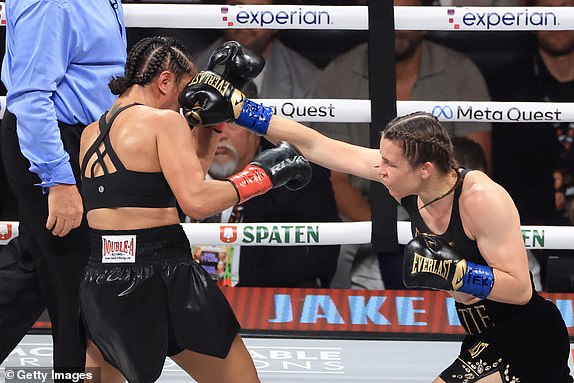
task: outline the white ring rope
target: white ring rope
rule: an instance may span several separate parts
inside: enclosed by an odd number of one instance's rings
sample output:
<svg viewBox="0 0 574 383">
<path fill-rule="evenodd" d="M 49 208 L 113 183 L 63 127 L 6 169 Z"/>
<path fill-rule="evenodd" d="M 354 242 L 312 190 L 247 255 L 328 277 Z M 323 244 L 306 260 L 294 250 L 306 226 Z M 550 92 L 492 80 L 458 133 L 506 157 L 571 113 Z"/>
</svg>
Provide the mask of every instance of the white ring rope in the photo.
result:
<svg viewBox="0 0 574 383">
<path fill-rule="evenodd" d="M 404 115 L 417 111 L 425 111 L 434 115 L 442 121 L 462 122 L 574 122 L 574 102 L 555 103 L 545 102 L 480 102 L 458 101 L 397 101 L 397 115 Z M 341 99 L 259 99 L 257 101 L 274 108 L 275 113 L 287 117 L 303 122 L 362 122 L 366 123 L 371 121 L 371 100 Z"/>
<path fill-rule="evenodd" d="M 260 5 L 239 5 L 235 6 L 199 4 L 124 4 L 125 12 L 126 26 L 169 28 L 254 28 L 324 30 L 368 30 L 368 6 L 362 6 Z M 469 30 L 476 31 L 515 30 L 567 30 L 574 29 L 574 7 L 439 7 L 395 6 L 394 10 L 395 16 L 395 30 Z"/>
<path fill-rule="evenodd" d="M 191 244 L 219 245 L 264 246 L 303 246 L 371 243 L 371 221 L 362 222 L 274 223 L 242 223 L 236 224 L 220 223 L 181 223 Z M 521 226 L 522 233 L 527 249 L 574 249 L 574 226 L 533 226 Z M 18 236 L 18 222 L 10 221 L 0 221 L 0 245 L 6 245 L 10 239 Z M 400 221 L 397 224 L 398 240 L 399 244 L 405 244 L 412 239 L 410 228 L 410 222 Z"/>
<path fill-rule="evenodd" d="M 423 111 L 433 114 L 441 121 L 451 122 L 574 122 L 574 102 L 559 103 L 543 102 L 480 102 L 458 101 L 397 101 L 397 115 L 405 115 L 412 112 Z M 256 99 L 256 101 L 273 108 L 276 114 L 302 122 L 351 123 L 369 123 L 371 119 L 371 100 L 341 99 Z M 5 96 L 0 96 L 0 117 L 4 114 L 6 102 Z"/>
<path fill-rule="evenodd" d="M 124 4 L 126 27 L 163 28 L 196 28 L 211 29 L 234 28 L 254 28 L 324 30 L 368 30 L 368 6 L 261 5 L 238 5 L 234 6 L 206 4 Z M 558 30 L 574 30 L 574 7 L 477 7 L 395 6 L 394 10 L 396 30 L 491 31 Z M 0 26 L 6 23 L 5 8 L 4 3 L 0 3 Z"/>
</svg>

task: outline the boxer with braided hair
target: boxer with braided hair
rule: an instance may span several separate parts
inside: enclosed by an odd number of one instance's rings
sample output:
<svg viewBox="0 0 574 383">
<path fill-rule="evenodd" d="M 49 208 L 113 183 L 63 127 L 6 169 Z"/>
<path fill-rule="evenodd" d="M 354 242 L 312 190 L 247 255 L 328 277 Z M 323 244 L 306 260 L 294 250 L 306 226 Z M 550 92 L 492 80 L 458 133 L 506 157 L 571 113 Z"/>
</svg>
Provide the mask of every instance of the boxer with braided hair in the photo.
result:
<svg viewBox="0 0 574 383">
<path fill-rule="evenodd" d="M 406 286 L 445 290 L 454 298 L 459 319 L 466 332 L 458 358 L 435 379 L 433 383 L 538 383 L 543 382 L 572 383 L 568 363 L 570 345 L 566 326 L 556 306 L 536 293 L 530 277 L 525 246 L 521 231 L 519 214 L 509 194 L 483 172 L 456 168 L 450 138 L 436 117 L 423 111 L 395 118 L 382 131 L 379 150 L 366 148 L 331 139 L 295 121 L 274 115 L 269 108 L 247 99 L 235 88 L 212 73 L 199 73 L 190 83 L 180 98 L 182 106 L 192 108 L 198 121 L 213 123 L 232 120 L 272 141 L 287 140 L 296 145 L 309 160 L 330 169 L 382 183 L 393 197 L 404 206 L 410 215 L 413 240 L 406 246 L 403 276 Z"/>
<path fill-rule="evenodd" d="M 194 72 L 194 64 L 186 54 L 184 45 L 175 39 L 171 39 L 164 37 L 156 36 L 152 37 L 143 38 L 129 53 L 125 69 L 124 75 L 115 77 L 110 81 L 109 86 L 114 95 L 120 95 L 130 87 L 135 84 L 143 86 L 151 82 L 154 77 L 163 69 L 166 61 L 168 62 L 168 69 L 174 74 L 177 81 L 179 81 L 182 75 Z M 165 45 L 168 40 L 171 45 Z M 165 59 L 169 57 L 169 61 Z"/>
<path fill-rule="evenodd" d="M 140 40 L 129 53 L 124 76 L 111 80 L 110 87 L 119 96 L 110 110 L 102 115 L 99 121 L 88 125 L 82 134 L 80 150 L 82 189 L 91 235 L 91 255 L 80 286 L 80 307 L 87 338 L 86 367 L 101 367 L 101 381 L 107 383 L 122 382 L 141 383 L 157 381 L 168 355 L 197 382 L 259 382 L 255 366 L 239 334 L 239 324 L 228 302 L 208 273 L 192 258 L 188 239 L 179 222 L 176 200 L 185 214 L 196 219 L 209 216 L 283 184 L 296 191 L 308 182 L 311 174 L 310 165 L 294 146 L 282 141 L 277 147 L 260 153 L 240 172 L 223 181 L 204 179 L 219 140 L 215 129 L 191 128 L 179 112 L 178 96 L 195 72 L 191 57 L 176 39 L 165 37 L 153 37 Z"/>
</svg>

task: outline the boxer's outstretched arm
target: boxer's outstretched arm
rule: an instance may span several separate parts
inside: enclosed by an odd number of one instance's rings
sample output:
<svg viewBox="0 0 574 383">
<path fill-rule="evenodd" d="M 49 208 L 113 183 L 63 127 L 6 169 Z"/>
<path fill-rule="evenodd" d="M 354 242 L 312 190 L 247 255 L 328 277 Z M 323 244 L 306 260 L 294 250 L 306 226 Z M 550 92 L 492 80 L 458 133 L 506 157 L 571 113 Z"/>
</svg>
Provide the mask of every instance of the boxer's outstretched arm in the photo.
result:
<svg viewBox="0 0 574 383">
<path fill-rule="evenodd" d="M 281 140 L 287 141 L 297 146 L 309 161 L 316 163 L 324 167 L 337 171 L 376 181 L 380 181 L 380 177 L 376 171 L 376 166 L 380 165 L 381 157 L 378 150 L 359 146 L 332 139 L 302 124 L 290 119 L 283 117 L 274 115 L 271 120 L 265 137 L 274 142 Z"/>
<path fill-rule="evenodd" d="M 381 156 L 378 150 L 352 145 L 344 142 L 331 139 L 293 120 L 274 115 L 272 109 L 256 103 L 246 98 L 244 94 L 229 82 L 216 73 L 204 71 L 197 74 L 180 94 L 179 102 L 184 112 L 184 116 L 190 125 L 208 126 L 225 121 L 233 121 L 237 124 L 259 135 L 264 136 L 274 142 L 283 140 L 291 143 L 298 147 L 309 160 L 330 169 L 368 179 L 380 181 L 380 177 L 376 168 L 381 164 Z"/>
</svg>

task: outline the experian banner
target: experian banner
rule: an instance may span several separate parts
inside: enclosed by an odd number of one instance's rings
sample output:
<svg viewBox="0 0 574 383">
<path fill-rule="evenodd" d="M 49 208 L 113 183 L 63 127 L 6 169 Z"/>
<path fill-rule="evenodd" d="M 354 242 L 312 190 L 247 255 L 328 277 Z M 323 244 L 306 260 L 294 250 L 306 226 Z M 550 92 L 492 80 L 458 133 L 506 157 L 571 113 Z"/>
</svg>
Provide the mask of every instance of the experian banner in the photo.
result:
<svg viewBox="0 0 574 383">
<path fill-rule="evenodd" d="M 503 31 L 552 30 L 574 30 L 574 7 L 468 7 L 424 7 L 396 6 L 395 11 L 395 28 L 406 30 L 442 30 Z"/>
<path fill-rule="evenodd" d="M 266 5 L 238 5 L 234 6 L 206 4 L 137 4 L 124 4 L 126 27 L 223 29 L 230 28 L 260 28 L 316 30 L 332 29 L 349 30 L 368 30 L 368 6 Z M 503 30 L 574 30 L 574 7 L 459 7 L 395 6 L 394 10 L 395 16 L 395 30 L 471 30 L 480 31 Z"/>
<path fill-rule="evenodd" d="M 257 28 L 319 30 L 327 29 L 356 30 L 368 30 L 368 8 L 364 6 L 318 6 L 306 5 L 302 6 L 292 5 L 236 5 L 190 4 L 124 4 L 126 27 L 193 28 L 223 29 L 234 28 Z"/>
<path fill-rule="evenodd" d="M 221 6 L 220 10 L 222 19 L 225 28 L 270 28 L 309 29 L 367 29 L 368 12 L 366 7 L 358 6 L 336 7 L 314 6 L 278 5 L 256 6 L 248 6 L 239 5 L 235 6 Z"/>
</svg>

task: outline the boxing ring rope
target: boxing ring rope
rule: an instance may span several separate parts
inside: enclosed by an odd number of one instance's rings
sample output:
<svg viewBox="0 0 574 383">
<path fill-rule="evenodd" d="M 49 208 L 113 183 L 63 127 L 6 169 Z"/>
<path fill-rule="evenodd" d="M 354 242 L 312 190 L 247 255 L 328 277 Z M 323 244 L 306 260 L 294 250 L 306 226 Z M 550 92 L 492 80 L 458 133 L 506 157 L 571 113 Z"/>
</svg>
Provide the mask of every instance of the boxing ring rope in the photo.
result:
<svg viewBox="0 0 574 383">
<path fill-rule="evenodd" d="M 210 29 L 233 28 L 308 29 L 321 29 L 368 30 L 368 6 L 257 5 L 239 5 L 235 6 L 202 4 L 124 4 L 126 27 L 173 28 L 206 28 Z M 574 29 L 574 7 L 452 7 L 394 6 L 395 30 L 484 30 L 488 31 L 505 30 L 523 31 L 528 30 L 555 30 Z"/>
<path fill-rule="evenodd" d="M 541 102 L 492 102 L 470 101 L 397 101 L 397 115 L 403 115 L 417 111 L 424 111 L 432 114 L 442 121 L 461 122 L 574 122 L 574 102 L 551 103 Z M 258 99 L 257 101 L 267 106 L 273 107 L 276 114 L 294 119 L 303 122 L 360 122 L 367 123 L 371 121 L 371 104 L 369 100 L 343 99 Z"/>
<path fill-rule="evenodd" d="M 457 101 L 397 101 L 397 115 L 402 115 L 417 111 L 424 111 L 435 115 L 439 120 L 449 122 L 574 122 L 574 102 L 553 103 L 549 102 L 501 102 Z M 300 122 L 322 122 L 369 123 L 371 119 L 371 105 L 369 100 L 345 99 L 254 99 L 259 102 L 274 109 L 275 114 L 293 119 Z M 5 96 L 0 96 L 0 116 L 4 113 L 6 103 Z"/>
<path fill-rule="evenodd" d="M 211 29 L 234 28 L 255 28 L 321 30 L 368 30 L 368 6 L 262 5 L 240 5 L 184 4 L 123 4 L 126 27 L 161 28 L 194 28 Z M 462 7 L 440 6 L 394 6 L 395 30 L 476 31 L 516 31 L 539 30 L 574 30 L 574 7 Z M 5 5 L 0 1 L 0 25 L 6 25 Z"/>
<path fill-rule="evenodd" d="M 424 111 L 435 115 L 439 120 L 447 122 L 574 122 L 574 102 L 491 102 L 469 101 L 397 101 L 397 115 L 403 115 L 417 111 Z M 293 119 L 300 122 L 353 123 L 369 123 L 371 119 L 371 105 L 369 100 L 345 99 L 254 99 L 259 102 L 274 109 L 275 114 Z M 5 108 L 5 96 L 0 96 L 0 115 L 3 115 Z"/>
<path fill-rule="evenodd" d="M 574 102 L 492 102 L 470 101 L 397 101 L 397 115 L 403 115 L 417 111 L 423 111 L 433 114 L 440 120 L 446 122 L 574 122 Z M 293 119 L 300 122 L 353 123 L 371 123 L 371 104 L 369 100 L 346 99 L 254 99 L 259 102 L 274 109 L 275 114 Z M 0 96 L 0 116 L 4 113 L 6 103 L 5 96 Z"/>
<path fill-rule="evenodd" d="M 334 222 L 258 223 L 185 223 L 181 224 L 191 244 L 229 245 L 252 246 L 304 246 L 350 244 L 363 244 L 370 243 L 371 233 L 371 221 L 361 222 Z M 526 247 L 530 249 L 542 249 L 569 250 L 574 249 L 574 226 L 548 226 L 530 225 L 521 227 L 522 234 Z M 12 221 L 0 221 L 0 245 L 5 245 L 13 238 L 18 237 L 18 222 Z M 400 221 L 397 224 L 398 240 L 400 244 L 406 244 L 412 237 L 410 230 L 410 222 Z"/>
<path fill-rule="evenodd" d="M 226 6 L 203 4 L 124 4 L 126 26 L 156 28 L 257 28 L 318 30 L 327 29 L 368 30 L 368 8 L 364 6 L 311 6 L 267 5 Z M 405 7 L 395 6 L 395 30 L 491 31 L 560 30 L 574 30 L 574 7 Z M 212 244 L 237 244 L 242 246 L 265 245 L 280 246 L 350 244 L 370 243 L 371 221 L 360 222 L 294 223 L 252 223 L 230 224 L 202 223 L 182 224 L 191 243 Z M 478 102 L 456 101 L 396 101 L 399 115 L 421 110 L 431 113 L 444 121 L 532 122 L 536 121 L 551 122 L 574 121 L 574 103 Z M 274 106 L 277 113 L 303 122 L 370 122 L 370 100 L 316 99 L 259 99 L 263 104 Z M 574 226 L 521 226 L 526 247 L 534 249 L 574 249 Z M 0 246 L 18 235 L 18 222 L 0 222 Z M 397 222 L 399 244 L 406 244 L 411 239 L 410 222 Z M 6 24 L 4 3 L 0 3 L 0 25 Z M 5 97 L 1 97 L 2 114 L 5 107 Z"/>
</svg>

